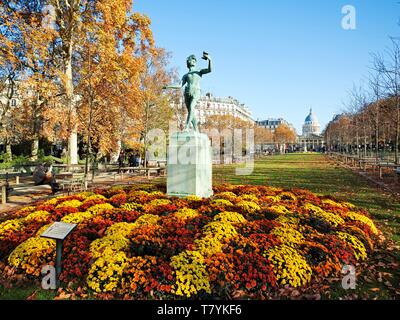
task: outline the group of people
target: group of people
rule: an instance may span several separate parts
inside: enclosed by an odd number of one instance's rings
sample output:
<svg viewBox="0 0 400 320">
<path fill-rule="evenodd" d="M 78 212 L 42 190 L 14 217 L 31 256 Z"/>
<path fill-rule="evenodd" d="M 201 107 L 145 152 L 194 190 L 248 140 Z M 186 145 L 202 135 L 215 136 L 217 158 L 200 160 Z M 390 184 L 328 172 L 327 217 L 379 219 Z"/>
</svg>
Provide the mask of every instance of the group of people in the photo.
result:
<svg viewBox="0 0 400 320">
<path fill-rule="evenodd" d="M 124 167 L 126 162 L 127 160 L 130 167 L 138 167 L 142 165 L 142 159 L 139 153 L 137 152 L 130 152 L 126 154 L 124 150 L 122 150 L 119 155 L 118 160 L 119 167 Z"/>
</svg>

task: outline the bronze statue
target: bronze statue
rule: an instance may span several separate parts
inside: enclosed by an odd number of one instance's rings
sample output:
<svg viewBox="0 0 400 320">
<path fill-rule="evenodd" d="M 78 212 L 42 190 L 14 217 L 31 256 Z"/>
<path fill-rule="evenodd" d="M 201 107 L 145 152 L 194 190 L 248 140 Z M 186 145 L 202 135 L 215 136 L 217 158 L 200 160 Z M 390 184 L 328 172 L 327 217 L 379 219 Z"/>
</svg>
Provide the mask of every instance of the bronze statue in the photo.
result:
<svg viewBox="0 0 400 320">
<path fill-rule="evenodd" d="M 195 55 L 190 55 L 187 59 L 187 65 L 189 72 L 183 76 L 182 80 L 180 85 L 172 85 L 164 87 L 164 89 L 180 89 L 186 85 L 184 94 L 185 100 L 185 104 L 187 108 L 188 112 L 186 123 L 185 131 L 189 131 L 190 127 L 190 124 L 192 124 L 194 130 L 198 132 L 198 127 L 197 120 L 195 114 L 195 108 L 201 96 L 200 81 L 203 75 L 212 72 L 212 64 L 210 56 L 207 52 L 203 52 L 203 56 L 202 59 L 208 61 L 208 68 L 199 70 L 197 70 L 196 66 L 197 60 Z"/>
</svg>

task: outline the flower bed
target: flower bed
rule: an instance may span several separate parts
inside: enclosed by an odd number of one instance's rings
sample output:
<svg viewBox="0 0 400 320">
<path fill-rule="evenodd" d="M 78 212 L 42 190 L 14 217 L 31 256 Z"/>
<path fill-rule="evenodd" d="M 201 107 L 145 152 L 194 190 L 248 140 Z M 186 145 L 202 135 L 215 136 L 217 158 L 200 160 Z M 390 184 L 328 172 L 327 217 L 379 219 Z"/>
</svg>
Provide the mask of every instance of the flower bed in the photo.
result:
<svg viewBox="0 0 400 320">
<path fill-rule="evenodd" d="M 334 277 L 339 275 L 344 264 L 355 264 L 367 260 L 375 245 L 380 232 L 364 210 L 326 196 L 319 196 L 304 190 L 285 190 L 263 186 L 242 186 L 225 185 L 214 188 L 214 196 L 209 199 L 190 197 L 183 199 L 168 197 L 163 193 L 149 186 L 146 191 L 133 187 L 118 187 L 54 199 L 20 210 L 0 224 L 0 257 L 5 263 L 0 272 L 13 271 L 24 275 L 33 281 L 38 278 L 44 265 L 54 263 L 55 246 L 53 241 L 40 238 L 40 234 L 54 221 L 75 222 L 78 226 L 65 242 L 63 250 L 64 263 L 61 278 L 65 283 L 73 282 L 99 298 L 167 299 L 224 298 L 235 296 L 235 292 L 242 292 L 242 296 L 260 298 L 284 287 L 303 288 L 325 277 Z"/>
</svg>

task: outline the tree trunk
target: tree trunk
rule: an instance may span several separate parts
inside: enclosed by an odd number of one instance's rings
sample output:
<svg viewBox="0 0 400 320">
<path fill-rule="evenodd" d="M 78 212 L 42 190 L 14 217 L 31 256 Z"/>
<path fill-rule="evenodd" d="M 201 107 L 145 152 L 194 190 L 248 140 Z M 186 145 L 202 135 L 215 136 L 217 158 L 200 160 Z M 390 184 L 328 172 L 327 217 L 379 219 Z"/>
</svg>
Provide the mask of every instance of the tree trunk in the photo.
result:
<svg viewBox="0 0 400 320">
<path fill-rule="evenodd" d="M 118 161 L 119 155 L 121 151 L 122 147 L 122 142 L 123 141 L 119 140 L 117 142 L 117 148 L 114 153 L 113 151 L 110 155 L 110 163 L 117 163 Z"/>
<path fill-rule="evenodd" d="M 9 133 L 7 129 L 7 125 L 5 124 L 3 125 L 2 126 L 2 131 L 5 137 L 4 142 L 4 143 L 6 150 L 4 162 L 11 162 L 13 157 L 12 156 L 12 152 L 11 145 L 9 137 Z M 7 113 L 11 108 L 11 97 L 8 96 L 7 103 L 7 108 L 3 110 L 2 114 L 0 114 L 0 119 L 4 119 L 7 115 Z"/>
<path fill-rule="evenodd" d="M 87 138 L 87 143 L 85 159 L 85 178 L 87 177 L 88 173 L 89 158 L 91 154 L 91 136 L 92 128 L 93 108 L 93 100 L 91 95 L 90 94 L 89 99 L 90 108 L 89 115 L 88 129 Z M 94 164 L 92 161 L 93 168 L 94 170 Z M 93 174 L 93 179 L 94 177 L 94 172 Z"/>
<path fill-rule="evenodd" d="M 383 159 L 385 159 L 386 153 L 386 124 L 384 121 L 382 130 L 383 136 L 382 135 L 383 145 L 383 156 L 382 154 Z"/>
<path fill-rule="evenodd" d="M 35 136 L 34 140 L 32 142 L 31 151 L 31 155 L 30 160 L 32 161 L 36 161 L 38 160 L 39 146 L 39 137 L 37 136 Z"/>
<path fill-rule="evenodd" d="M 357 153 L 357 157 L 360 157 L 359 146 L 359 134 L 357 129 L 356 131 L 356 145 L 357 143 L 356 149 Z"/>
<path fill-rule="evenodd" d="M 72 72 L 72 51 L 73 45 L 72 39 L 68 45 L 68 52 L 67 56 L 65 60 L 65 73 L 66 81 L 65 85 L 67 104 L 70 111 L 71 118 L 73 123 L 70 123 L 70 132 L 68 148 L 69 148 L 69 164 L 78 164 L 78 141 L 77 132 L 76 113 L 76 109 L 74 97 L 74 92 Z"/>
<path fill-rule="evenodd" d="M 84 173 L 85 177 L 87 177 L 89 168 L 88 169 L 89 163 L 90 152 L 91 146 L 91 137 L 89 132 L 87 139 L 89 139 L 88 140 L 86 148 L 85 161 L 85 169 Z"/>
<path fill-rule="evenodd" d="M 32 142 L 31 149 L 31 153 L 30 160 L 33 161 L 37 161 L 38 159 L 39 148 L 40 132 L 40 117 L 39 119 L 37 110 L 41 107 L 40 106 L 39 96 L 37 96 L 36 103 L 36 108 L 34 109 L 33 118 L 33 134 L 34 138 Z"/>
<path fill-rule="evenodd" d="M 398 164 L 399 164 L 399 142 L 400 124 L 400 107 L 399 102 L 397 108 L 396 113 L 397 113 L 396 118 L 396 130 L 395 147 L 395 163 Z"/>
<path fill-rule="evenodd" d="M 147 160 L 148 152 L 147 153 L 148 146 L 148 139 L 147 141 L 148 135 L 148 129 L 149 115 L 150 109 L 149 111 L 150 105 L 150 103 L 146 102 L 145 111 L 145 125 L 144 132 L 145 130 L 144 139 L 144 168 L 147 168 L 147 164 L 148 158 Z"/>
<path fill-rule="evenodd" d="M 12 155 L 11 143 L 10 143 L 8 139 L 6 139 L 5 143 L 6 153 L 6 157 L 5 162 L 8 162 L 12 161 L 13 156 Z"/>
<path fill-rule="evenodd" d="M 376 157 L 377 162 L 379 158 L 379 109 L 378 109 L 376 114 L 375 129 L 375 139 Z"/>
<path fill-rule="evenodd" d="M 363 127 L 364 143 L 364 158 L 368 157 L 367 156 L 367 138 L 366 131 L 365 118 L 363 118 Z"/>
</svg>

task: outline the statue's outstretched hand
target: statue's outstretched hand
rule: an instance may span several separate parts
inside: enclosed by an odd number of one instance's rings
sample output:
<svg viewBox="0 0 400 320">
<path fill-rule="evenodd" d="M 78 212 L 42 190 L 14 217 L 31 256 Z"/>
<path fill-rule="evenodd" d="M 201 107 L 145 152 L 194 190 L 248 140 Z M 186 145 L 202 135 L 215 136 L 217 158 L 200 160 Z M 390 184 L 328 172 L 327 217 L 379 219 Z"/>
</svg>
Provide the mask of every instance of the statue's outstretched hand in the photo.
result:
<svg viewBox="0 0 400 320">
<path fill-rule="evenodd" d="M 203 52 L 203 56 L 202 59 L 207 60 L 211 60 L 211 58 L 207 52 Z"/>
</svg>

